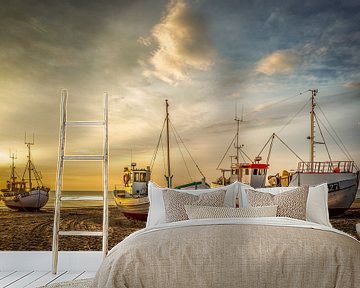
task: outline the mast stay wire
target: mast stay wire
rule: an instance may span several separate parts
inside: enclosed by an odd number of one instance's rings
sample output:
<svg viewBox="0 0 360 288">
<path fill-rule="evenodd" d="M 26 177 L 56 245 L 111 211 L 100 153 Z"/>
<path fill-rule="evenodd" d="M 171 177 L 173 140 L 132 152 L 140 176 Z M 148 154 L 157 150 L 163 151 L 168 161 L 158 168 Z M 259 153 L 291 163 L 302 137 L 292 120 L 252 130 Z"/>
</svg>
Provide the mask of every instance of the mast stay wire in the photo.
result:
<svg viewBox="0 0 360 288">
<path fill-rule="evenodd" d="M 244 155 L 250 162 L 254 162 L 253 161 L 247 154 L 243 149 L 243 147 L 239 147 L 239 150 L 244 161 L 245 162 L 246 162 L 246 158 L 245 160 Z"/>
<path fill-rule="evenodd" d="M 301 92 L 290 96 L 284 99 L 281 99 L 270 104 L 265 108 L 268 108 L 275 105 L 280 103 L 284 103 L 294 98 L 307 92 L 309 91 L 307 90 L 305 90 Z M 216 169 L 217 170 L 219 170 L 219 168 L 227 154 L 232 145 L 236 138 L 236 135 L 235 135 L 225 153 L 219 163 Z M 288 124 L 289 126 L 290 122 L 302 111 L 299 111 L 284 127 L 280 129 L 279 134 Z M 273 134 L 266 143 L 258 155 L 259 156 L 263 151 L 273 136 Z M 245 114 L 245 116 L 258 112 L 258 109 L 255 109 Z M 249 156 L 245 154 L 246 157 L 252 162 L 252 161 Z M 301 110 L 303 109 L 310 100 L 308 100 L 308 101 Z M 296 152 L 295 154 L 300 160 L 301 158 L 296 155 Z M 290 148 L 287 149 L 289 149 L 294 153 Z M 242 149 L 239 150 L 242 152 L 244 152 L 240 150 Z M 270 156 L 269 154 L 268 159 Z"/>
<path fill-rule="evenodd" d="M 273 133 L 268 140 L 259 153 L 257 157 L 259 157 L 269 143 L 271 140 L 271 145 L 272 145 L 272 141 L 274 138 L 275 137 L 289 150 L 302 162 L 304 162 L 304 160 L 293 150 L 280 138 L 277 134 Z M 271 150 L 270 148 L 269 153 L 267 159 L 267 164 L 270 159 L 270 156 Z"/>
<path fill-rule="evenodd" d="M 272 103 L 271 103 L 267 106 L 265 107 L 268 108 L 280 103 L 284 103 L 290 100 L 307 92 L 309 91 L 307 90 L 304 91 L 293 95 L 292 95 L 284 99 L 281 99 Z M 258 109 L 255 109 L 245 114 L 244 116 L 247 116 L 254 113 L 258 112 Z"/>
<path fill-rule="evenodd" d="M 155 150 L 149 165 L 150 167 L 150 171 L 152 171 L 154 164 L 156 160 L 157 154 L 159 147 L 162 136 L 162 134 L 164 130 L 165 124 L 165 120 L 164 120 L 162 128 L 160 134 Z"/>
<path fill-rule="evenodd" d="M 160 138 L 161 140 L 162 154 L 163 157 L 164 175 L 166 175 L 166 165 L 164 148 L 163 141 L 162 137 Z"/>
<path fill-rule="evenodd" d="M 216 169 L 217 170 L 219 170 L 219 168 L 221 164 L 226 156 L 229 150 L 232 146 L 232 145 L 235 140 L 237 135 L 235 135 L 226 151 L 218 165 Z"/>
<path fill-rule="evenodd" d="M 281 143 L 293 153 L 301 162 L 305 162 L 301 157 L 297 155 L 298 154 L 294 152 L 296 151 L 294 151 L 281 139 L 278 135 L 274 134 L 277 138 L 278 139 L 279 139 Z"/>
<path fill-rule="evenodd" d="M 354 163 L 354 167 L 358 170 L 359 170 L 358 167 L 353 159 L 347 150 L 345 146 L 343 147 L 341 147 L 335 138 L 330 132 L 321 120 L 320 118 L 319 121 L 323 126 L 327 132 L 330 136 L 331 138 L 338 147 L 344 154 L 349 161 L 353 161 Z M 342 144 L 344 145 L 343 142 Z"/>
<path fill-rule="evenodd" d="M 191 159 L 195 165 L 197 169 L 203 178 L 206 179 L 205 175 L 203 173 L 196 162 L 191 154 L 188 149 L 180 135 L 177 131 L 175 127 L 172 125 L 172 121 L 170 121 L 170 123 L 173 128 L 175 133 L 178 137 L 180 141 L 184 147 Z"/>
<path fill-rule="evenodd" d="M 330 159 L 331 167 L 332 165 L 332 161 L 330 153 L 327 145 L 325 141 L 325 139 L 323 135 L 319 121 L 319 120 L 316 113 L 314 113 L 315 118 L 319 131 L 323 141 L 324 142 L 320 144 L 323 144 L 324 144 L 328 155 L 329 161 Z M 321 143 L 317 143 L 319 144 Z"/>
<path fill-rule="evenodd" d="M 319 110 L 329 126 L 332 130 L 336 137 L 338 141 L 337 142 L 334 136 L 333 136 L 323 123 L 322 124 L 330 136 L 339 148 L 345 155 L 349 160 L 354 161 L 354 164 L 357 169 L 358 169 L 357 164 L 356 166 L 355 162 L 348 151 L 346 147 L 339 136 L 338 135 L 328 119 L 327 118 L 325 114 L 317 102 L 317 108 L 318 106 Z M 340 144 L 338 142 L 339 140 Z"/>
<path fill-rule="evenodd" d="M 180 153 L 181 155 L 186 168 L 190 181 L 193 182 L 193 180 L 191 176 L 190 171 L 184 157 L 184 153 L 183 155 L 180 144 L 178 140 L 178 138 L 176 134 L 175 135 L 174 127 L 172 123 L 173 122 L 169 120 L 170 126 L 174 136 L 176 142 Z"/>
<path fill-rule="evenodd" d="M 298 115 L 302 112 L 311 100 L 312 99 L 308 99 L 308 100 L 294 115 L 277 133 L 277 134 L 281 134 L 279 133 L 284 130 Z"/>
</svg>

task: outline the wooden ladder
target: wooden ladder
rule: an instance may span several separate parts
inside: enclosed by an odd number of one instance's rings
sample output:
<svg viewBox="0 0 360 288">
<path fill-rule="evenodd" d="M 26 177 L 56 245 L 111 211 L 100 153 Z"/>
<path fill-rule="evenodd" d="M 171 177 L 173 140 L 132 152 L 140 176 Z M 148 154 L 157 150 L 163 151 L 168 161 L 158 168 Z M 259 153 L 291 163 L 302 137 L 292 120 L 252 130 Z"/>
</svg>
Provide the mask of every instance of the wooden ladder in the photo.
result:
<svg viewBox="0 0 360 288">
<path fill-rule="evenodd" d="M 56 275 L 57 271 L 58 262 L 59 236 L 102 236 L 102 250 L 103 258 L 106 256 L 108 248 L 108 165 L 108 152 L 109 148 L 108 143 L 108 96 L 105 92 L 104 107 L 104 119 L 101 121 L 67 121 L 67 102 L 68 94 L 67 90 L 61 90 L 60 120 L 59 145 L 56 185 L 56 199 L 53 232 L 52 255 L 52 273 Z M 64 161 L 103 161 L 103 196 L 61 197 L 62 186 L 64 165 Z M 75 201 L 77 200 L 88 201 L 103 201 L 103 227 L 102 231 L 60 231 L 60 219 L 61 201 Z M 66 127 L 77 127 L 80 126 L 104 126 L 103 151 L 103 155 L 65 155 L 66 131 Z"/>
</svg>

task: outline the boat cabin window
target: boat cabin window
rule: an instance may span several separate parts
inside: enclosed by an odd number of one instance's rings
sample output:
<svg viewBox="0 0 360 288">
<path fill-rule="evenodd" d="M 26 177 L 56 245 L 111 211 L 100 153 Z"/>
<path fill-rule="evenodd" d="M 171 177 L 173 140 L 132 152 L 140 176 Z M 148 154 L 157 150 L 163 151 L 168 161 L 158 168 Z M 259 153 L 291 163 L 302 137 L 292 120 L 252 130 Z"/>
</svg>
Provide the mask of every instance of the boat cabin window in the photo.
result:
<svg viewBox="0 0 360 288">
<path fill-rule="evenodd" d="M 142 182 L 146 182 L 146 173 L 140 173 L 140 177 L 139 181 Z"/>
<path fill-rule="evenodd" d="M 249 175 L 249 169 L 247 167 L 245 170 L 245 175 Z"/>
<path fill-rule="evenodd" d="M 134 182 L 146 182 L 146 173 L 142 173 L 136 172 L 134 174 Z"/>
<path fill-rule="evenodd" d="M 266 169 L 254 169 L 253 174 L 254 175 L 265 175 L 266 173 Z"/>
<path fill-rule="evenodd" d="M 232 173 L 231 171 L 232 175 L 238 175 L 239 173 L 239 169 L 232 169 Z"/>
</svg>

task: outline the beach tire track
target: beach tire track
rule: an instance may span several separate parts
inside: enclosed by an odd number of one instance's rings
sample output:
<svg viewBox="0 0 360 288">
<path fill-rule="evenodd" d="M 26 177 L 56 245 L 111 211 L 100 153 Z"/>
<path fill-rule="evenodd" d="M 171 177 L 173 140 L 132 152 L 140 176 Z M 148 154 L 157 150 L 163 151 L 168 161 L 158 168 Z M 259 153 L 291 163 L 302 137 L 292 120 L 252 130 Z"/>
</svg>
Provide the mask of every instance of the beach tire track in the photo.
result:
<svg viewBox="0 0 360 288">
<path fill-rule="evenodd" d="M 40 223 L 33 226 L 31 230 L 26 235 L 26 237 L 27 241 L 31 248 L 31 250 L 38 250 L 42 248 L 45 248 L 45 250 L 51 250 L 52 238 L 52 236 L 50 237 L 47 235 L 52 235 L 53 222 L 53 221 L 49 219 L 50 220 L 44 220 Z"/>
</svg>

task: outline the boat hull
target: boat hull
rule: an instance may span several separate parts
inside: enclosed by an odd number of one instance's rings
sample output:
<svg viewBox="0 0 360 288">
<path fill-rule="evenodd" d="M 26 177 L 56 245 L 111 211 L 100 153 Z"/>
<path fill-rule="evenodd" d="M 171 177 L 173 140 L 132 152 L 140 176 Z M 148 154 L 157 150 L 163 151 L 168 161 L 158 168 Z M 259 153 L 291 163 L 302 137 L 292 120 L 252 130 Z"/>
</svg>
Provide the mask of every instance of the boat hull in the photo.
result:
<svg viewBox="0 0 360 288">
<path fill-rule="evenodd" d="M 314 186 L 323 183 L 327 183 L 329 191 L 328 198 L 329 215 L 333 216 L 338 215 L 344 213 L 348 209 L 349 209 L 355 198 L 357 192 L 359 181 L 359 173 L 300 173 L 296 172 L 293 176 L 290 182 L 289 186 L 308 186 L 306 185 Z"/>
<path fill-rule="evenodd" d="M 124 214 L 125 217 L 132 219 L 143 221 L 147 221 L 147 217 L 149 208 L 149 200 L 147 196 L 137 197 L 126 196 L 120 197 L 119 194 L 114 193 L 114 196 L 115 202 L 120 211 Z"/>
<path fill-rule="evenodd" d="M 3 201 L 7 207 L 16 210 L 26 210 L 24 211 L 33 210 L 38 210 L 45 206 L 48 201 L 49 197 L 49 193 L 47 189 L 43 189 L 39 188 L 41 189 L 34 189 L 30 191 L 26 192 L 22 192 L 18 193 L 13 196 L 4 196 L 2 200 L 4 200 Z"/>
</svg>

